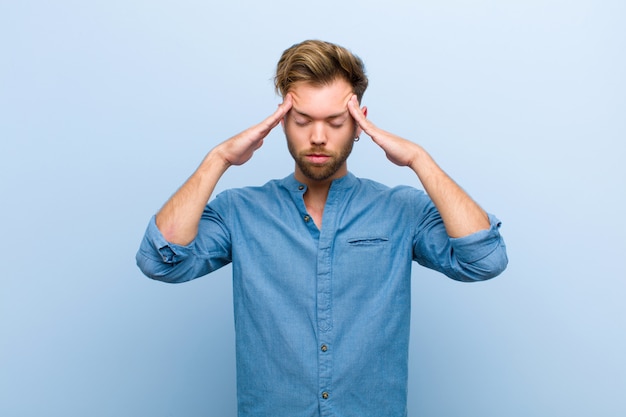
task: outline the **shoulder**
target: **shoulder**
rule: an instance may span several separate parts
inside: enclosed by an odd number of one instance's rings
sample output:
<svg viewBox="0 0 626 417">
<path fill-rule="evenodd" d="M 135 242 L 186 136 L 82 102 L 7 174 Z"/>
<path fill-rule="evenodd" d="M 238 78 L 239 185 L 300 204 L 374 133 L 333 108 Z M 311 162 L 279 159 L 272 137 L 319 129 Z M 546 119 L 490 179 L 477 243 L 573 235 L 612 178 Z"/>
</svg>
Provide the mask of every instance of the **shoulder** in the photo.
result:
<svg viewBox="0 0 626 417">
<path fill-rule="evenodd" d="M 413 202 L 417 200 L 430 200 L 426 193 L 422 190 L 408 185 L 398 185 L 392 187 L 370 179 L 356 177 L 356 187 L 360 194 L 371 194 L 379 198 L 384 198 L 399 201 L 406 201 Z"/>
<path fill-rule="evenodd" d="M 249 186 L 227 189 L 219 192 L 212 201 L 229 200 L 245 200 L 263 198 L 267 196 L 274 195 L 282 188 L 278 180 L 272 180 L 261 186 Z"/>
<path fill-rule="evenodd" d="M 422 218 L 433 210 L 434 205 L 429 197 L 423 190 L 407 185 L 389 186 L 373 180 L 365 178 L 355 178 L 349 193 L 350 206 L 356 210 L 366 209 L 375 216 L 382 217 L 391 217 L 398 216 L 408 219 Z"/>
<path fill-rule="evenodd" d="M 220 212 L 228 212 L 236 209 L 240 211 L 247 207 L 252 209 L 257 208 L 266 208 L 271 206 L 277 202 L 284 199 L 286 190 L 281 180 L 272 180 L 260 186 L 250 186 L 228 189 L 220 192 L 209 202 L 208 206 L 213 209 Z"/>
</svg>

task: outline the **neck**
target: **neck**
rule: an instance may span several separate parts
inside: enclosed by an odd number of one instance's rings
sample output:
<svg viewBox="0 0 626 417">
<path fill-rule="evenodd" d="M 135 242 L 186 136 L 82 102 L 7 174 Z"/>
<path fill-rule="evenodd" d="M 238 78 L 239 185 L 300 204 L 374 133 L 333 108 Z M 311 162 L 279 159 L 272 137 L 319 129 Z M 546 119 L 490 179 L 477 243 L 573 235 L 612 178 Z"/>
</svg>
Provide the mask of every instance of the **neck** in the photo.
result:
<svg viewBox="0 0 626 417">
<path fill-rule="evenodd" d="M 308 187 L 306 192 L 303 197 L 305 205 L 309 214 L 313 219 L 317 227 L 321 230 L 324 210 L 330 187 L 330 182 L 327 184 L 317 184 Z"/>
<path fill-rule="evenodd" d="M 296 168 L 295 176 L 298 181 L 307 185 L 307 190 L 304 196 L 304 202 L 309 214 L 313 219 L 318 228 L 321 230 L 323 213 L 332 181 L 347 174 L 347 169 L 343 172 L 338 172 L 330 178 L 323 180 L 314 180 L 306 177 Z"/>
</svg>

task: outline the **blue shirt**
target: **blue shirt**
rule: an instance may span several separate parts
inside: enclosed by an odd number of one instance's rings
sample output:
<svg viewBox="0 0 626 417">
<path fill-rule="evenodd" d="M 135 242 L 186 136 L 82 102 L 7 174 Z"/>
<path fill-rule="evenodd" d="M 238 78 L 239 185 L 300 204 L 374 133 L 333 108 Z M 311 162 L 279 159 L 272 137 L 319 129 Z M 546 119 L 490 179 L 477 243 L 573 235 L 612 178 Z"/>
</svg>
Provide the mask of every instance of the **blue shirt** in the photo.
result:
<svg viewBox="0 0 626 417">
<path fill-rule="evenodd" d="M 478 281 L 496 276 L 506 267 L 507 258 L 497 219 L 490 215 L 491 228 L 466 237 L 453 239 L 447 236 L 441 217 L 428 196 L 422 191 L 406 186 L 392 188 L 349 174 L 332 182 L 324 210 L 321 231 L 307 212 L 303 197 L 308 189 L 291 175 L 263 186 L 229 190 L 220 194 L 208 204 L 203 214 L 196 239 L 186 247 L 166 242 L 152 218 L 137 255 L 137 262 L 144 273 L 154 279 L 176 283 L 202 276 L 232 262 L 236 342 L 238 416 L 304 417 L 321 416 L 395 417 L 406 416 L 411 269 L 413 260 L 459 281 Z"/>
</svg>

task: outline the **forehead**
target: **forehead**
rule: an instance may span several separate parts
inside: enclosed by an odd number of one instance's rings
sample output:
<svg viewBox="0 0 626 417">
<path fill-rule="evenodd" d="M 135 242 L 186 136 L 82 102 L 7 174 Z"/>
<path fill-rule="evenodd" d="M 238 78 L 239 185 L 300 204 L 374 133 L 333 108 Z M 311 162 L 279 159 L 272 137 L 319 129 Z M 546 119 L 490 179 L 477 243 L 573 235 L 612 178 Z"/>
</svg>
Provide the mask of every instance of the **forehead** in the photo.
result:
<svg viewBox="0 0 626 417">
<path fill-rule="evenodd" d="M 337 79 L 331 83 L 323 85 L 316 85 L 309 83 L 300 82 L 293 85 L 289 91 L 293 99 L 293 109 L 298 113 L 305 114 L 314 118 L 325 118 L 331 115 L 339 114 L 347 110 L 347 104 L 353 93 L 351 85 L 346 81 L 342 79 Z"/>
</svg>

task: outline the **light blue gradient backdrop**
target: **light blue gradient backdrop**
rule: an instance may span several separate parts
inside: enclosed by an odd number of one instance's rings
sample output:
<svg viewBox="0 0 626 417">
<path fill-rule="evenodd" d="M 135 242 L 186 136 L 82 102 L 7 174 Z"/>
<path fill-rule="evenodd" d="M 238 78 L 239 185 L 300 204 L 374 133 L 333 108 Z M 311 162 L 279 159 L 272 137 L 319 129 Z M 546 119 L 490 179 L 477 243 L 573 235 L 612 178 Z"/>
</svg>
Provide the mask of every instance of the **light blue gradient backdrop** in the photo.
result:
<svg viewBox="0 0 626 417">
<path fill-rule="evenodd" d="M 487 283 L 461 284 L 416 266 L 414 274 L 409 407 L 411 417 L 626 416 L 626 296 L 624 199 L 626 192 L 625 143 L 626 135 L 626 2 L 603 0 L 300 2 L 121 1 L 1 1 L 0 6 L 0 203 L 2 271 L 0 281 L 0 414 L 6 417 L 99 416 L 233 416 L 235 412 L 234 339 L 229 268 L 185 285 L 165 285 L 142 277 L 133 259 L 148 219 L 190 174 L 210 147 L 266 117 L 278 103 L 271 80 L 275 63 L 285 48 L 306 38 L 321 38 L 347 46 L 364 59 L 372 83 L 364 98 L 371 119 L 379 126 L 422 144 L 477 201 L 501 218 L 510 256 L 510 268 L 500 277 Z M 278 128 L 248 164 L 228 171 L 218 189 L 261 183 L 290 173 L 293 166 Z M 348 165 L 355 174 L 391 184 L 419 184 L 408 169 L 392 166 L 369 138 L 360 140 Z"/>
</svg>

